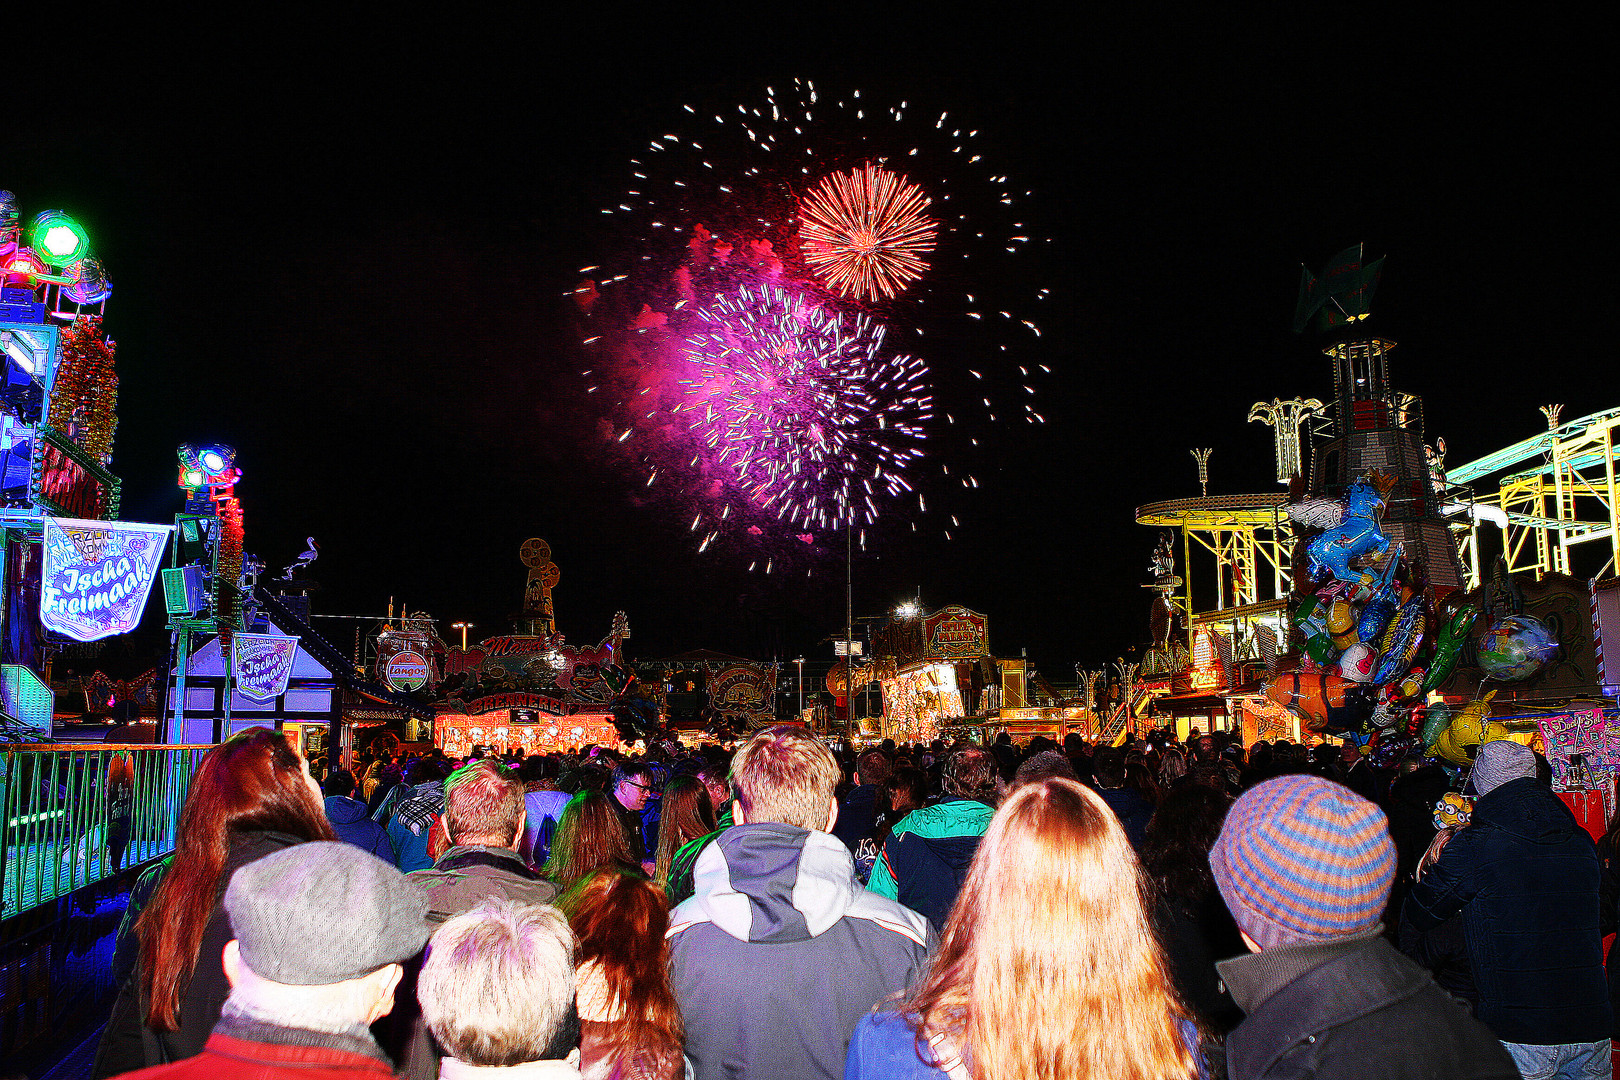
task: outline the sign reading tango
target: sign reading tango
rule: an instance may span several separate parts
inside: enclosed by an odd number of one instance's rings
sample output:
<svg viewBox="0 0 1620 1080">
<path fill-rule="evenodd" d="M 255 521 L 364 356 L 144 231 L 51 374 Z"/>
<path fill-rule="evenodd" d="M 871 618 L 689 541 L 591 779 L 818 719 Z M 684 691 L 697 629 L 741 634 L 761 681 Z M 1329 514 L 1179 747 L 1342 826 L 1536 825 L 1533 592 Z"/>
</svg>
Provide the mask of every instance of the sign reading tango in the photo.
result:
<svg viewBox="0 0 1620 1080">
<path fill-rule="evenodd" d="M 39 618 L 46 629 L 86 642 L 130 632 L 137 626 L 161 562 L 172 526 L 45 517 Z"/>
<path fill-rule="evenodd" d="M 237 633 L 232 635 L 233 667 L 236 690 L 244 696 L 256 701 L 269 702 L 284 693 L 294 664 L 298 648 L 298 638 L 289 636 Z"/>
<path fill-rule="evenodd" d="M 927 616 L 923 622 L 924 653 L 927 659 L 974 659 L 988 655 L 987 640 L 987 618 L 982 615 L 957 605 L 950 605 Z"/>
</svg>

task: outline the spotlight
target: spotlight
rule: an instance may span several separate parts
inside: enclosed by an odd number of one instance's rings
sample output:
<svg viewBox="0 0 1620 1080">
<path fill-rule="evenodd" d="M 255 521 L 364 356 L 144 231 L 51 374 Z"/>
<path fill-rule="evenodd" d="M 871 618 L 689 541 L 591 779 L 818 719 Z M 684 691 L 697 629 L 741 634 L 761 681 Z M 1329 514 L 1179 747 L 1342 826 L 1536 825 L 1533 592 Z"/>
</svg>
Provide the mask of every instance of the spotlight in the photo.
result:
<svg viewBox="0 0 1620 1080">
<path fill-rule="evenodd" d="M 77 264 L 77 278 L 74 283 L 63 291 L 62 295 L 67 299 L 82 306 L 88 306 L 101 303 L 109 297 L 112 290 L 112 286 L 100 261 L 93 257 L 87 257 Z"/>
<path fill-rule="evenodd" d="M 180 486 L 190 489 L 196 489 L 207 485 L 233 483 L 240 475 L 234 468 L 235 449 L 225 444 L 219 443 L 207 443 L 199 445 L 184 444 L 177 449 L 180 466 Z"/>
<path fill-rule="evenodd" d="M 0 277 L 25 279 L 25 283 L 32 283 L 32 279 L 42 276 L 47 272 L 44 260 L 34 251 L 28 248 L 21 248 L 9 255 L 0 269 Z"/>
<path fill-rule="evenodd" d="M 89 239 L 87 233 L 72 217 L 60 210 L 47 210 L 36 216 L 29 228 L 29 242 L 50 265 L 61 267 L 69 266 L 80 261 L 89 253 Z"/>
</svg>

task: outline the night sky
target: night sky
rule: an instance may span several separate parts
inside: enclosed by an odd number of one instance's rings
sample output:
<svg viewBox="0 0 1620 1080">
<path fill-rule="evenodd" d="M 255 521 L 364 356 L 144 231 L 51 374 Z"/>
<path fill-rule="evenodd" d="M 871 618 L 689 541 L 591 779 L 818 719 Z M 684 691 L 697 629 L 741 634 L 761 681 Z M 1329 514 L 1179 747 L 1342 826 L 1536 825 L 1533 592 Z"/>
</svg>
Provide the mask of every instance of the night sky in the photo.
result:
<svg viewBox="0 0 1620 1080">
<path fill-rule="evenodd" d="M 1613 357 L 1611 122 L 1596 47 L 1565 40 L 1545 63 L 1524 27 L 1420 29 L 1343 11 L 1330 21 L 1271 26 L 990 19 L 958 21 L 942 7 L 904 18 L 778 14 L 653 20 L 622 11 L 594 26 L 540 14 L 496 23 L 450 5 L 426 19 L 291 21 L 264 8 L 256 27 L 80 27 L 77 69 L 52 75 L 55 92 L 13 95 L 0 123 L 0 186 L 17 192 L 26 213 L 61 206 L 85 221 L 115 284 L 106 327 L 119 344 L 120 422 L 113 470 L 124 478 L 123 517 L 166 522 L 179 507 L 174 446 L 213 438 L 237 445 L 249 550 L 279 568 L 317 537 L 318 613 L 382 613 L 392 595 L 440 618 L 501 632 L 522 595 L 521 540 L 545 536 L 562 571 L 555 607 L 570 642 L 596 641 L 618 608 L 630 613 L 632 658 L 710 647 L 761 658 L 826 657 L 843 615 L 842 561 L 805 576 L 748 574 L 746 556 L 696 552 L 686 525 L 637 500 L 638 480 L 613 466 L 582 394 L 566 293 L 601 252 L 600 206 L 619 189 L 628 158 L 677 119 L 681 104 L 728 108 L 794 76 L 962 116 L 1033 199 L 1035 228 L 1049 238 L 1018 271 L 1051 291 L 1034 360 L 1056 369 L 1039 394 L 1047 426 L 1008 425 L 954 538 L 890 536 L 855 561 L 855 614 L 873 616 L 919 590 L 927 606 L 958 602 L 988 614 L 996 653 L 1027 653 L 1057 680 L 1145 637 L 1150 530 L 1132 523 L 1136 504 L 1198 493 L 1190 447 L 1212 446 L 1211 493 L 1272 489 L 1270 431 L 1243 419 L 1254 400 L 1331 394 L 1330 368 L 1313 341 L 1289 332 L 1299 270 L 1359 241 L 1388 258 L 1369 329 L 1401 343 L 1391 360 L 1394 385 L 1424 397 L 1428 436 L 1443 435 L 1455 464 L 1537 432 L 1541 402 L 1564 402 L 1566 419 L 1620 404 Z M 144 667 L 162 651 L 161 602 L 154 598 L 143 634 L 108 651 L 107 665 Z M 971 354 L 973 329 L 965 324 L 946 354 Z"/>
</svg>

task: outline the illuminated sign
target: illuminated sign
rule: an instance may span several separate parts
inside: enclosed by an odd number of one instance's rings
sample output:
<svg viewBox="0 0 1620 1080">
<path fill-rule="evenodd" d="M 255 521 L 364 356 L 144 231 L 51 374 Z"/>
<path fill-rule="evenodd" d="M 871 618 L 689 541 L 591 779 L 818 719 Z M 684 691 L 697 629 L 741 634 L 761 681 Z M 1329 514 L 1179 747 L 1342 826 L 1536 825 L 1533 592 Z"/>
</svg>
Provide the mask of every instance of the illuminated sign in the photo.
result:
<svg viewBox="0 0 1620 1080">
<path fill-rule="evenodd" d="M 92 467 L 81 451 L 53 429 L 44 427 L 38 440 L 39 454 L 37 497 L 63 516 L 85 519 L 98 519 L 115 511 L 112 501 L 112 487 L 103 471 Z"/>
<path fill-rule="evenodd" d="M 774 712 L 774 671 L 768 666 L 751 664 L 733 664 L 710 676 L 707 685 L 710 708 L 727 717 L 768 715 Z"/>
<path fill-rule="evenodd" d="M 987 642 L 987 618 L 958 605 L 950 605 L 926 617 L 923 622 L 924 651 L 929 659 L 973 659 L 988 655 Z"/>
<path fill-rule="evenodd" d="M 137 626 L 160 565 L 172 526 L 53 518 L 45 517 L 39 618 L 46 629 L 86 642 L 128 632 Z"/>
<path fill-rule="evenodd" d="M 385 668 L 385 677 L 389 685 L 398 691 L 405 692 L 415 691 L 426 685 L 429 675 L 428 659 L 412 649 L 395 654 L 387 662 Z"/>
<path fill-rule="evenodd" d="M 285 691 L 298 649 L 298 638 L 289 636 L 236 633 L 232 635 L 233 670 L 236 689 L 244 696 L 259 702 L 272 701 Z"/>
<path fill-rule="evenodd" d="M 1217 633 L 1206 628 L 1199 628 L 1194 634 L 1189 688 L 1193 690 L 1216 690 L 1225 687 L 1227 680 L 1226 669 Z"/>
</svg>

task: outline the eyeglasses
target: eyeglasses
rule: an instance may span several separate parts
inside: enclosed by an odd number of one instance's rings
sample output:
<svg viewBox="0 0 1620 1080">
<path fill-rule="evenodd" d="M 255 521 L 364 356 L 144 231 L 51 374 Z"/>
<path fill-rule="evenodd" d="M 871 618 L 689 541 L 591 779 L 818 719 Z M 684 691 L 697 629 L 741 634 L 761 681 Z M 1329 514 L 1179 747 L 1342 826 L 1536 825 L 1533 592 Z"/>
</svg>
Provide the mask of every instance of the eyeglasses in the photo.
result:
<svg viewBox="0 0 1620 1080">
<path fill-rule="evenodd" d="M 632 781 L 626 781 L 627 784 L 640 790 L 646 792 L 652 790 L 652 785 L 639 783 Z"/>
</svg>

